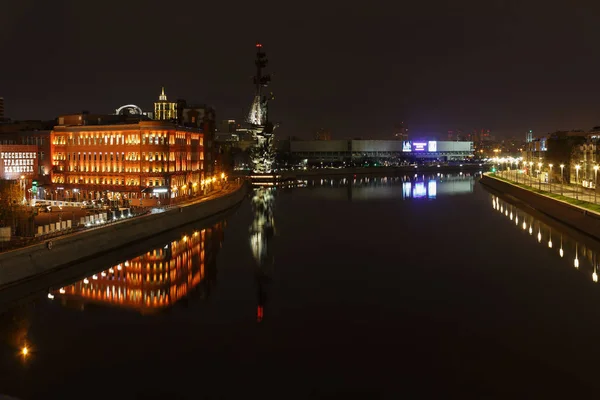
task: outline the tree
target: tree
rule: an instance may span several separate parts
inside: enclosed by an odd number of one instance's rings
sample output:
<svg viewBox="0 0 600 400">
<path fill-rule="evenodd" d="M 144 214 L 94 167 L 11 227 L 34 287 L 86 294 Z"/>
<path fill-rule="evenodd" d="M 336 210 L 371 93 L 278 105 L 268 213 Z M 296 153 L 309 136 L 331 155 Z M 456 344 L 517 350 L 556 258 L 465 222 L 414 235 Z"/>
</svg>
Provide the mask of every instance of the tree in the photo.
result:
<svg viewBox="0 0 600 400">
<path fill-rule="evenodd" d="M 21 204 L 23 197 L 22 189 L 18 181 L 12 180 L 0 180 L 0 226 L 4 227 L 12 225 L 14 216 L 17 214 L 18 210 L 22 207 Z"/>
</svg>

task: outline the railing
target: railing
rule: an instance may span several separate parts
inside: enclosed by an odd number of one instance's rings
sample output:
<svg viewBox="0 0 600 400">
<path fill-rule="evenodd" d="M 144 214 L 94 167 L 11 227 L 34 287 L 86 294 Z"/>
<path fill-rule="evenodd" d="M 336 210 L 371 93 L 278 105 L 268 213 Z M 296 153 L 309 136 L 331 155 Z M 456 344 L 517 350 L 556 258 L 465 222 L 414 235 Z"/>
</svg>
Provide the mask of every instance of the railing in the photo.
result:
<svg viewBox="0 0 600 400">
<path fill-rule="evenodd" d="M 63 229 L 41 234 L 34 237 L 22 237 L 14 238 L 8 241 L 0 242 L 0 252 L 8 251 L 45 242 L 51 239 L 64 236 L 70 234 L 96 229 L 124 222 L 136 218 L 142 217 L 152 213 L 163 212 L 207 199 L 224 192 L 229 192 L 240 187 L 239 183 L 234 184 L 226 183 L 220 189 L 209 192 L 206 195 L 187 197 L 175 203 L 158 207 L 130 207 L 132 215 L 126 218 L 119 218 L 115 220 L 111 218 L 107 218 L 107 220 L 99 224 L 94 224 L 87 226 L 80 223 L 70 228 Z M 66 203 L 68 202 L 54 201 L 57 203 Z"/>
</svg>

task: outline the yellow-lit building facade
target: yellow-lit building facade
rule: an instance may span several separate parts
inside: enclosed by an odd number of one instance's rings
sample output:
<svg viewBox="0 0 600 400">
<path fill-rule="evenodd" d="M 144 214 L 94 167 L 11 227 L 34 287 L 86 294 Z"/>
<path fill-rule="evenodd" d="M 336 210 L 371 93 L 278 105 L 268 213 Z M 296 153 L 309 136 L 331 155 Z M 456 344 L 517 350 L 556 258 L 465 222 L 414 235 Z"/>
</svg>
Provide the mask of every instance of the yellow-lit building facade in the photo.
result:
<svg viewBox="0 0 600 400">
<path fill-rule="evenodd" d="M 135 310 L 145 314 L 169 307 L 198 289 L 207 295 L 216 279 L 216 255 L 223 240 L 224 222 L 211 227 L 185 235 L 163 247 L 155 249 L 140 256 L 116 265 L 106 270 L 53 292 L 54 296 L 67 304 L 75 304 L 82 308 L 87 304 L 102 304 Z"/>
<path fill-rule="evenodd" d="M 200 129 L 182 127 L 166 121 L 141 121 L 131 124 L 97 125 L 57 125 L 51 133 L 52 183 L 57 199 L 91 200 L 104 198 L 116 200 L 154 199 L 173 199 L 200 193 L 204 182 L 204 143 L 203 134 Z"/>
<path fill-rule="evenodd" d="M 177 118 L 177 103 L 168 101 L 163 87 L 158 101 L 154 103 L 154 119 L 159 120 L 172 120 Z"/>
</svg>

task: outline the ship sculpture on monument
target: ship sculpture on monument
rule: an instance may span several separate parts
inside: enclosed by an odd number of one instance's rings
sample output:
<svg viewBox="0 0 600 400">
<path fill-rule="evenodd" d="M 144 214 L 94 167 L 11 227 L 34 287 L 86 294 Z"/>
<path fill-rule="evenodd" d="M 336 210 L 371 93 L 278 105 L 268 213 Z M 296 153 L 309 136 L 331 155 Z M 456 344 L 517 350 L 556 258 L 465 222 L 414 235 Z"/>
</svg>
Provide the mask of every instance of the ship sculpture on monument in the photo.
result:
<svg viewBox="0 0 600 400">
<path fill-rule="evenodd" d="M 257 51 L 255 63 L 256 65 L 256 75 L 254 76 L 255 94 L 247 120 L 249 125 L 249 129 L 257 143 L 251 148 L 251 158 L 254 174 L 265 175 L 272 173 L 275 157 L 274 142 L 274 136 L 273 132 L 276 127 L 273 123 L 269 121 L 268 104 L 274 97 L 271 92 L 267 95 L 263 94 L 263 90 L 267 87 L 271 80 L 270 74 L 262 73 L 268 62 L 265 54 L 262 49 L 262 44 L 258 43 L 256 46 Z"/>
</svg>

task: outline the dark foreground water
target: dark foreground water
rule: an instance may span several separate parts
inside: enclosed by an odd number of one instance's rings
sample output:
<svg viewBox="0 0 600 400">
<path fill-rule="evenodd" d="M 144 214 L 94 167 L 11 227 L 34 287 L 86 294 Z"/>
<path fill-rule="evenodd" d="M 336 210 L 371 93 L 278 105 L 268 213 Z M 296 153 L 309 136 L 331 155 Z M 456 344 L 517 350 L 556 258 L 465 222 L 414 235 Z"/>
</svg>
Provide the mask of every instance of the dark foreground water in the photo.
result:
<svg viewBox="0 0 600 400">
<path fill-rule="evenodd" d="M 292 398 L 445 398 L 460 394 L 471 398 L 594 397 L 600 360 L 600 288 L 596 282 L 597 243 L 562 228 L 529 210 L 522 210 L 489 193 L 469 176 L 416 177 L 310 181 L 302 188 L 260 191 L 225 220 L 209 227 L 200 224 L 172 234 L 137 257 L 114 254 L 114 262 L 76 282 L 65 282 L 0 316 L 0 393 L 27 399 L 105 399 Z"/>
</svg>

